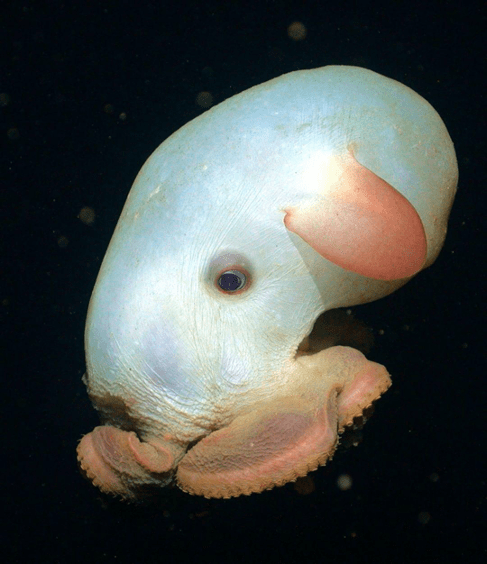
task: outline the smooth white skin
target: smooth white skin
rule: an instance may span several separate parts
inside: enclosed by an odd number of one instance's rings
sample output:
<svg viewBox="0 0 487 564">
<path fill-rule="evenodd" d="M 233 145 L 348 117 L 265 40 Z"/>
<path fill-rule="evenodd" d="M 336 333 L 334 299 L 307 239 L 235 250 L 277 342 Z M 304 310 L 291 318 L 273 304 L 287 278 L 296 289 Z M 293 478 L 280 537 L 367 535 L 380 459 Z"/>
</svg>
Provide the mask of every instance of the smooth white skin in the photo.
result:
<svg viewBox="0 0 487 564">
<path fill-rule="evenodd" d="M 457 166 L 452 142 L 440 117 L 426 101 L 406 86 L 367 70 L 351 67 L 329 67 L 290 73 L 237 95 L 197 118 L 168 138 L 150 157 L 135 180 L 102 265 L 89 308 L 85 337 L 89 390 L 95 395 L 111 394 L 124 399 L 140 422 L 141 434 L 169 433 L 181 440 L 191 441 L 228 422 L 257 402 L 287 389 L 297 347 L 323 311 L 370 301 L 391 293 L 408 280 L 377 281 L 349 272 L 327 261 L 284 225 L 285 208 L 304 203 L 321 191 L 329 158 L 353 150 L 356 159 L 403 194 L 418 211 L 427 234 L 428 254 L 425 267 L 432 263 L 441 249 L 457 180 Z M 214 284 L 221 269 L 242 266 L 250 273 L 251 283 L 246 291 L 232 295 L 221 293 Z"/>
</svg>

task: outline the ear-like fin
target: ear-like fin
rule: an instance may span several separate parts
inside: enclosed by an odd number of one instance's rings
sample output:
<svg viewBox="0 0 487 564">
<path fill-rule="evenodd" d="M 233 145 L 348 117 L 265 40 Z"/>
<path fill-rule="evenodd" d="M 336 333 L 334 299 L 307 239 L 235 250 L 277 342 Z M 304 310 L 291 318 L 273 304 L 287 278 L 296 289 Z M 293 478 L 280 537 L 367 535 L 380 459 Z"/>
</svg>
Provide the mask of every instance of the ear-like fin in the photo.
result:
<svg viewBox="0 0 487 564">
<path fill-rule="evenodd" d="M 345 269 L 374 279 L 391 280 L 409 277 L 421 270 L 426 258 L 427 249 L 425 231 L 420 217 L 410 202 L 387 182 L 362 165 L 350 153 L 344 156 L 334 157 L 327 163 L 322 196 L 307 206 L 286 209 L 285 226 L 299 236 L 325 258 Z"/>
</svg>

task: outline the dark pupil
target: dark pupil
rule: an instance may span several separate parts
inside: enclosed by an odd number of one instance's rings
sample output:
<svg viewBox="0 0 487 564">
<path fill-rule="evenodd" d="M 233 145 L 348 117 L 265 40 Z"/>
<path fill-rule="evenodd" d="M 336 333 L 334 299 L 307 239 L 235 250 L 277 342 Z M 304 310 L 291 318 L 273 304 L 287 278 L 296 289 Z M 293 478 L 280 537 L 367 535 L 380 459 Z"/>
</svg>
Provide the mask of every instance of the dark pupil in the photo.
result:
<svg viewBox="0 0 487 564">
<path fill-rule="evenodd" d="M 228 272 L 221 275 L 218 281 L 219 286 L 225 291 L 236 291 L 240 286 L 243 280 L 239 276 L 233 273 L 228 273 Z"/>
</svg>

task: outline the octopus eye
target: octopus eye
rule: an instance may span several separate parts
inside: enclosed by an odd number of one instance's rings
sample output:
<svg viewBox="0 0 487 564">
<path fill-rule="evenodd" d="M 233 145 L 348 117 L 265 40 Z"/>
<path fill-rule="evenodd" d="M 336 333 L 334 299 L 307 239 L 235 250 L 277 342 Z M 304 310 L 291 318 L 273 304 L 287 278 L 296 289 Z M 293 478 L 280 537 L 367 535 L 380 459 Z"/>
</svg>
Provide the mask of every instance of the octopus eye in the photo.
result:
<svg viewBox="0 0 487 564">
<path fill-rule="evenodd" d="M 247 279 L 246 275 L 242 272 L 237 270 L 228 270 L 221 273 L 217 281 L 218 285 L 223 292 L 233 293 L 241 291 L 245 287 L 247 283 Z"/>
</svg>

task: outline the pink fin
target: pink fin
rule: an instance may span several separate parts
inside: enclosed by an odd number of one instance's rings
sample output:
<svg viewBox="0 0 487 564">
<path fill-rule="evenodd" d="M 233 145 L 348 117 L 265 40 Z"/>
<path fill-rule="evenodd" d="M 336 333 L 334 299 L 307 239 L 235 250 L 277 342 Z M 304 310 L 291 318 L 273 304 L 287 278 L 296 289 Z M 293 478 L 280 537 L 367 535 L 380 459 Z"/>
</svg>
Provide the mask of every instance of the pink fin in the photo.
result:
<svg viewBox="0 0 487 564">
<path fill-rule="evenodd" d="M 410 202 L 388 183 L 360 164 L 351 153 L 344 156 L 333 158 L 327 166 L 326 179 L 322 197 L 309 206 L 287 209 L 284 221 L 287 228 L 298 235 L 326 259 L 345 269 L 374 279 L 391 280 L 409 277 L 421 270 L 426 258 L 426 239 L 423 224 L 418 214 Z"/>
</svg>

